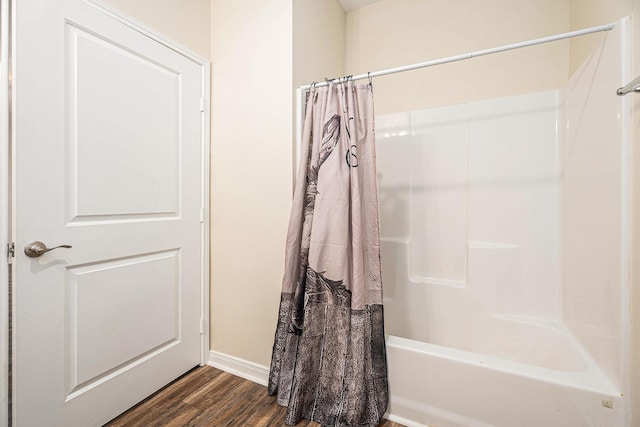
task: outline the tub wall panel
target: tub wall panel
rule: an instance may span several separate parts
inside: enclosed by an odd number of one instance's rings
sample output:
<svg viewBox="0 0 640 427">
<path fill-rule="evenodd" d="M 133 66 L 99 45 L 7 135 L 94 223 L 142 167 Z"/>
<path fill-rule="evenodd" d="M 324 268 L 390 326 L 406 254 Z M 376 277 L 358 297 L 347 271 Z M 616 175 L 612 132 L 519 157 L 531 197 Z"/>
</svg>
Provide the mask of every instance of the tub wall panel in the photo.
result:
<svg viewBox="0 0 640 427">
<path fill-rule="evenodd" d="M 568 326 L 613 383 L 622 388 L 621 338 L 622 324 L 621 289 L 623 285 L 622 261 L 622 139 L 620 122 L 622 99 L 615 94 L 615 89 L 620 86 L 620 30 L 614 29 L 608 33 L 601 46 L 574 75 L 565 92 L 563 106 L 565 135 L 562 139 L 560 171 L 562 190 L 562 204 L 563 314 Z"/>
</svg>

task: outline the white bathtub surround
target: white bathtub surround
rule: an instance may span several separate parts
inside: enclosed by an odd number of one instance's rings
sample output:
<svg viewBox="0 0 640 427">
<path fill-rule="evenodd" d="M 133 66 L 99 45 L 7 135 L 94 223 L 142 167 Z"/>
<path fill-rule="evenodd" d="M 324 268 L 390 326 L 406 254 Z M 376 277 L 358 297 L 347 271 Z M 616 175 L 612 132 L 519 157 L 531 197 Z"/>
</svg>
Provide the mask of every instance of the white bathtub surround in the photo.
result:
<svg viewBox="0 0 640 427">
<path fill-rule="evenodd" d="M 631 232 L 627 222 L 630 217 L 629 195 L 625 194 L 630 178 L 630 144 L 626 142 L 623 134 L 625 126 L 632 127 L 628 116 L 630 97 L 619 97 L 610 85 L 629 79 L 622 75 L 620 67 L 620 30 L 610 33 L 603 41 L 601 49 L 593 54 L 574 75 L 563 93 L 562 106 L 563 117 L 559 142 L 559 170 L 561 177 L 562 246 L 563 274 L 562 299 L 564 320 L 573 334 L 595 359 L 600 367 L 617 387 L 623 388 L 623 333 L 628 299 L 624 298 L 626 286 L 619 286 L 628 280 L 628 255 Z"/>
<path fill-rule="evenodd" d="M 559 185 L 556 169 L 556 124 L 559 95 L 556 90 L 542 93 L 420 111 L 377 118 L 379 190 L 380 194 L 383 261 L 386 300 L 387 332 L 393 335 L 472 351 L 485 340 L 475 329 L 496 329 L 496 319 L 489 326 L 487 313 L 514 313 L 556 319 L 560 317 L 559 214 Z M 402 123 L 409 126 L 403 134 L 399 129 Z"/>
<path fill-rule="evenodd" d="M 626 78 L 621 61 L 623 25 L 606 34 L 600 49 L 577 71 L 565 89 L 376 117 L 385 307 L 392 415 L 423 424 L 441 427 L 539 427 L 628 426 L 628 319 L 625 297 L 628 293 L 630 141 L 623 129 L 628 125 L 629 104 L 614 92 Z"/>
</svg>

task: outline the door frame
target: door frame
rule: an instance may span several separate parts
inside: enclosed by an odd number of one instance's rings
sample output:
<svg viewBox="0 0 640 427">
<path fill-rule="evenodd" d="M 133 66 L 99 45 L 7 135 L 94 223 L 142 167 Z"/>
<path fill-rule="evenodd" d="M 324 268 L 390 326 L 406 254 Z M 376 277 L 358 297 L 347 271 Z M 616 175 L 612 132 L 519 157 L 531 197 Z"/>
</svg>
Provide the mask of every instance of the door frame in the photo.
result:
<svg viewBox="0 0 640 427">
<path fill-rule="evenodd" d="M 9 83 L 10 21 L 10 0 L 0 0 L 0 7 L 0 146 L 0 247 L 3 255 L 0 261 L 0 359 L 1 363 L 0 382 L 0 426 L 7 426 L 9 421 L 9 368 L 8 357 L 10 336 L 8 331 L 9 323 L 9 272 L 11 259 L 8 252 L 9 244 L 13 239 L 9 220 L 11 216 L 10 190 L 11 172 L 9 168 L 10 158 L 9 122 L 10 118 L 9 109 Z"/>
<path fill-rule="evenodd" d="M 9 341 L 14 339 L 8 334 L 9 318 L 8 301 L 9 289 L 8 277 L 12 259 L 8 255 L 7 250 L 15 239 L 15 228 L 10 221 L 14 216 L 15 193 L 12 189 L 15 176 L 13 170 L 14 161 L 11 149 L 15 144 L 14 136 L 10 132 L 11 125 L 15 124 L 11 115 L 15 105 L 10 96 L 11 91 L 9 78 L 15 70 L 10 62 L 12 54 L 15 50 L 14 38 L 15 10 L 13 6 L 17 0 L 0 0 L 0 141 L 2 141 L 0 149 L 0 247 L 6 260 L 0 260 L 0 354 L 4 356 L 8 355 Z M 185 57 L 200 66 L 202 90 L 201 99 L 201 128 L 200 132 L 202 163 L 201 168 L 201 258 L 200 288 L 201 300 L 201 320 L 200 330 L 201 342 L 200 365 L 205 365 L 209 359 L 210 337 L 209 319 L 210 273 L 210 217 L 209 213 L 210 201 L 210 80 L 211 66 L 209 60 L 170 39 L 99 0 L 84 0 L 89 4 L 122 24 Z M 8 425 L 9 411 L 9 374 L 7 357 L 0 357 L 2 361 L 0 376 L 0 426 Z"/>
</svg>

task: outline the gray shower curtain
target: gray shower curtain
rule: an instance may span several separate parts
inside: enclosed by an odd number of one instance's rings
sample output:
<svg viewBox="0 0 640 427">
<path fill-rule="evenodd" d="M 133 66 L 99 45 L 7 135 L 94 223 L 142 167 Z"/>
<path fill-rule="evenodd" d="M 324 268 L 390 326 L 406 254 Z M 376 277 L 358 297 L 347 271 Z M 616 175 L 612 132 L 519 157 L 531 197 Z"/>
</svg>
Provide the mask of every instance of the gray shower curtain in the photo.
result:
<svg viewBox="0 0 640 427">
<path fill-rule="evenodd" d="M 320 88 L 312 87 L 307 96 L 301 159 L 286 243 L 285 269 L 268 386 L 269 395 L 277 395 L 277 403 L 287 407 L 285 424 L 294 425 L 303 418 L 315 421 L 325 426 L 377 426 L 386 410 L 388 398 L 387 369 L 384 336 L 377 191 L 376 182 L 373 101 L 371 84 L 358 85 L 349 81 Z"/>
</svg>

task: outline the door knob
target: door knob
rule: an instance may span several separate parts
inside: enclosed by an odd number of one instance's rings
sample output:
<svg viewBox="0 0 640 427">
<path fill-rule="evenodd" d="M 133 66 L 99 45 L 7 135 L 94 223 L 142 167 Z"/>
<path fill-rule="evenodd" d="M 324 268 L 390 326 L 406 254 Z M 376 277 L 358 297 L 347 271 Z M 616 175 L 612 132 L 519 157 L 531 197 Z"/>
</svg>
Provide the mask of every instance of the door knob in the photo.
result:
<svg viewBox="0 0 640 427">
<path fill-rule="evenodd" d="M 24 252 L 28 257 L 35 258 L 39 257 L 45 253 L 58 248 L 72 248 L 72 245 L 61 245 L 50 248 L 47 248 L 43 242 L 39 241 L 35 241 L 25 245 Z"/>
</svg>

